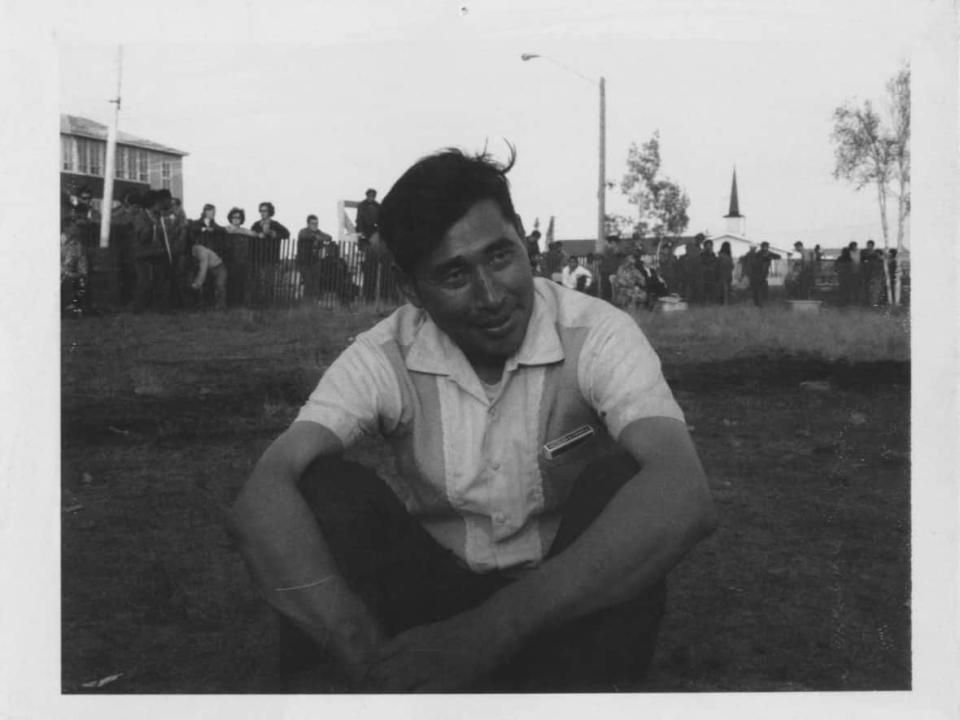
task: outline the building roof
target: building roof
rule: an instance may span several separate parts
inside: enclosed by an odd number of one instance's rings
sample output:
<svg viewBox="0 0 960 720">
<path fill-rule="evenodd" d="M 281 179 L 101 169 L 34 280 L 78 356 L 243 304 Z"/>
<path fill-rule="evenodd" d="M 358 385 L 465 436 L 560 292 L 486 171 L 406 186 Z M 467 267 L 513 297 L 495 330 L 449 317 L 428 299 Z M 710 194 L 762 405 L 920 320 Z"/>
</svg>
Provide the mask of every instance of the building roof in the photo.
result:
<svg viewBox="0 0 960 720">
<path fill-rule="evenodd" d="M 736 172 L 734 168 L 733 173 L 729 211 L 725 218 L 738 218 L 743 217 L 739 211 L 738 193 L 737 189 Z"/>
<path fill-rule="evenodd" d="M 106 141 L 108 133 L 108 126 L 86 118 L 67 114 L 60 114 L 60 134 L 72 135 Z M 117 142 L 126 145 L 178 156 L 185 156 L 189 153 L 149 140 L 138 137 L 118 130 Z"/>
</svg>

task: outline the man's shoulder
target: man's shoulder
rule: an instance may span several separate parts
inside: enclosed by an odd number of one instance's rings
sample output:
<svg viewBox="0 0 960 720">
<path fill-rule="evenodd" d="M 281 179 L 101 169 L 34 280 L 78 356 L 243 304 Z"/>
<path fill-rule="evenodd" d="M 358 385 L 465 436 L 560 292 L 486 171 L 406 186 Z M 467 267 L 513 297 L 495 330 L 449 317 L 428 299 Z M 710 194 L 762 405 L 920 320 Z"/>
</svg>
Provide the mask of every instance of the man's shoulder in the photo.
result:
<svg viewBox="0 0 960 720">
<path fill-rule="evenodd" d="M 575 290 L 567 288 L 546 278 L 534 278 L 536 291 L 559 329 L 590 328 L 609 322 L 617 322 L 630 317 L 622 311 L 605 301 Z"/>
<path fill-rule="evenodd" d="M 398 308 L 388 316 L 357 336 L 356 340 L 361 342 L 369 348 L 382 352 L 392 348 L 399 350 L 409 347 L 414 341 L 423 326 L 425 318 L 423 311 L 408 303 Z"/>
</svg>

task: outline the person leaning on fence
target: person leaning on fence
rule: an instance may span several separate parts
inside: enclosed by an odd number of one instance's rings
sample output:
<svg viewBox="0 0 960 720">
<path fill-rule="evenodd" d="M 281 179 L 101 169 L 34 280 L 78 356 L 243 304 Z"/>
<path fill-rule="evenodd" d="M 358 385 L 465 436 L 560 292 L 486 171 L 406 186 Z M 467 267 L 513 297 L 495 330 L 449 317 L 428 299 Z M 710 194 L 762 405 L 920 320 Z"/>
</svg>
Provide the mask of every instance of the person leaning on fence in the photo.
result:
<svg viewBox="0 0 960 720">
<path fill-rule="evenodd" d="M 305 297 L 315 299 L 319 296 L 319 264 L 322 249 L 326 242 L 332 241 L 332 237 L 319 229 L 319 221 L 316 215 L 311 214 L 306 217 L 306 226 L 298 232 L 296 251 L 296 266 L 300 275 Z"/>
<path fill-rule="evenodd" d="M 203 306 L 203 289 L 208 276 L 214 280 L 214 301 L 216 309 L 221 310 L 226 309 L 226 299 L 228 276 L 228 270 L 224 262 L 214 250 L 198 242 L 188 241 L 189 251 L 197 266 L 197 272 L 191 284 L 191 288 L 198 293 L 198 304 Z"/>
<path fill-rule="evenodd" d="M 355 339 L 328 369 L 291 426 L 266 450 L 233 506 L 231 527 L 251 572 L 268 602 L 289 621 L 283 668 L 288 677 L 331 652 L 357 688 L 375 691 L 525 690 L 530 691 L 598 690 L 635 685 L 650 662 L 665 601 L 665 575 L 717 522 L 708 487 L 681 411 L 663 377 L 659 360 L 633 318 L 606 303 L 531 275 L 527 253 L 514 225 L 506 167 L 450 149 L 419 161 L 404 173 L 382 202 L 380 233 L 392 253 L 408 303 Z M 341 459 L 343 451 L 361 438 L 379 432 L 393 445 L 398 477 L 388 486 L 373 470 Z M 328 689 L 319 673 L 309 670 L 299 676 Z"/>
<path fill-rule="evenodd" d="M 227 306 L 238 306 L 248 302 L 250 266 L 251 239 L 255 236 L 252 231 L 244 227 L 245 213 L 243 209 L 238 207 L 232 207 L 227 215 L 228 223 L 224 228 L 226 235 L 225 241 L 228 249 L 227 256 L 224 260 L 227 265 L 228 278 L 227 287 Z"/>
<path fill-rule="evenodd" d="M 262 202 L 258 207 L 260 218 L 250 227 L 255 236 L 251 241 L 250 261 L 253 268 L 253 302 L 259 305 L 268 304 L 273 298 L 277 280 L 277 266 L 281 259 L 281 248 L 284 241 L 289 239 L 290 233 L 286 227 L 274 219 L 275 207 L 271 202 Z"/>
<path fill-rule="evenodd" d="M 198 219 L 188 222 L 186 228 L 188 243 L 198 243 L 211 249 L 220 257 L 225 260 L 228 254 L 226 246 L 226 233 L 224 228 L 216 222 L 216 207 L 212 204 L 208 203 L 203 206 L 201 215 Z M 186 251 L 191 252 L 190 246 Z"/>
</svg>

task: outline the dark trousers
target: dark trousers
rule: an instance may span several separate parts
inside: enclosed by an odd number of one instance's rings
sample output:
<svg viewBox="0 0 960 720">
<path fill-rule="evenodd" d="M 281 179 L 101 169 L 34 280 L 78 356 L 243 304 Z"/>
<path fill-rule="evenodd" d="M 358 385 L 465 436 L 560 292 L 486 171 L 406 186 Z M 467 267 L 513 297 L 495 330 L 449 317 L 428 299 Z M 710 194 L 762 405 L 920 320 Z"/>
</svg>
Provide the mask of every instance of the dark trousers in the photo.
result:
<svg viewBox="0 0 960 720">
<path fill-rule="evenodd" d="M 412 627 L 440 621 L 476 606 L 513 580 L 504 572 L 473 573 L 451 552 L 439 545 L 405 509 L 381 479 L 366 467 L 336 459 L 321 459 L 309 467 L 301 481 L 301 491 L 316 516 L 339 569 L 352 589 L 361 597 L 381 623 L 387 638 Z M 632 600 L 557 627 L 531 639 L 515 657 L 474 690 L 504 692 L 582 692 L 637 688 L 650 664 L 665 603 L 665 581 L 661 581 Z M 563 509 L 561 524 L 547 557 L 561 553 L 589 526 L 620 487 L 637 472 L 637 464 L 627 455 L 617 455 L 590 466 L 580 477 Z M 280 675 L 296 685 L 304 670 L 319 663 L 330 665 L 321 650 L 287 621 L 281 621 Z"/>
<path fill-rule="evenodd" d="M 769 292 L 768 282 L 765 278 L 761 280 L 755 280 L 751 281 L 750 286 L 754 304 L 759 307 L 763 305 L 768 300 Z"/>
<path fill-rule="evenodd" d="M 142 257 L 135 260 L 134 265 L 136 280 L 133 308 L 135 312 L 141 312 L 148 307 L 167 307 L 169 303 L 169 288 L 171 273 L 170 264 L 166 257 Z"/>
</svg>

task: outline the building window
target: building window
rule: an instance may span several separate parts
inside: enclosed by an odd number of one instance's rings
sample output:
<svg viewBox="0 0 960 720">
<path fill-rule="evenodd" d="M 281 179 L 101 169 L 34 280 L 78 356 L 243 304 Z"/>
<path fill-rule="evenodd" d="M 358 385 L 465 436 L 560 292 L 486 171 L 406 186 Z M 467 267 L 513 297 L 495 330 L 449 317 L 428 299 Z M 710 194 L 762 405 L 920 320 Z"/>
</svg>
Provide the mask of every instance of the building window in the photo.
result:
<svg viewBox="0 0 960 720">
<path fill-rule="evenodd" d="M 127 148 L 126 148 L 117 144 L 115 152 L 115 177 L 118 179 L 126 179 L 126 164 Z"/>
<path fill-rule="evenodd" d="M 149 182 L 149 157 L 147 151 L 143 150 L 137 150 L 138 162 L 138 179 L 142 182 Z"/>
<path fill-rule="evenodd" d="M 76 149 L 76 158 L 75 171 L 80 174 L 102 176 L 104 171 L 105 144 L 94 140 L 81 138 L 76 138 L 74 141 Z"/>
<path fill-rule="evenodd" d="M 130 180 L 136 181 L 138 176 L 137 171 L 137 151 L 132 148 L 126 148 L 125 152 L 127 163 L 127 170 L 126 177 Z"/>
<path fill-rule="evenodd" d="M 102 143 L 90 141 L 90 174 L 97 176 L 104 176 L 105 155 L 106 145 Z"/>
<path fill-rule="evenodd" d="M 161 187 L 169 190 L 172 186 L 172 164 L 168 161 L 163 161 L 161 164 Z"/>
<path fill-rule="evenodd" d="M 73 172 L 75 168 L 74 155 L 74 147 L 73 138 L 61 135 L 61 171 Z"/>
<path fill-rule="evenodd" d="M 89 141 L 82 139 L 76 139 L 77 153 L 77 172 L 81 174 L 89 174 L 90 162 L 90 148 Z"/>
</svg>

